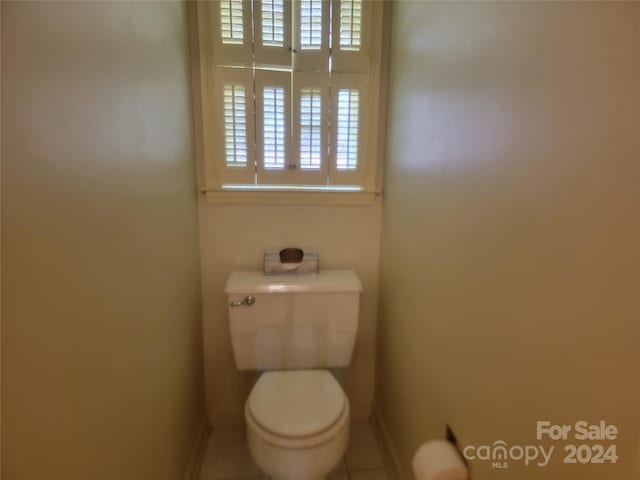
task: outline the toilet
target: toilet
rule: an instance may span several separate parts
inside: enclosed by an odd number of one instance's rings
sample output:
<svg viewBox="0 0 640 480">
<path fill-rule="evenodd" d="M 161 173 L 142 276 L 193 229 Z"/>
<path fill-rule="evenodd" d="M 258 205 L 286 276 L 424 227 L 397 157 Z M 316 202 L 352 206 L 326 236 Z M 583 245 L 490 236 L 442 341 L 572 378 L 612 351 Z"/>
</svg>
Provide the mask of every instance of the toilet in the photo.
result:
<svg viewBox="0 0 640 480">
<path fill-rule="evenodd" d="M 362 288 L 359 277 L 351 270 L 330 270 L 308 275 L 266 275 L 261 272 L 234 272 L 228 278 L 225 289 L 229 302 L 230 335 L 237 369 L 262 371 L 246 401 L 244 410 L 249 450 L 259 468 L 275 480 L 322 480 L 339 463 L 346 450 L 349 434 L 349 400 L 329 369 L 344 368 L 350 364 L 358 325 L 359 299 Z"/>
</svg>

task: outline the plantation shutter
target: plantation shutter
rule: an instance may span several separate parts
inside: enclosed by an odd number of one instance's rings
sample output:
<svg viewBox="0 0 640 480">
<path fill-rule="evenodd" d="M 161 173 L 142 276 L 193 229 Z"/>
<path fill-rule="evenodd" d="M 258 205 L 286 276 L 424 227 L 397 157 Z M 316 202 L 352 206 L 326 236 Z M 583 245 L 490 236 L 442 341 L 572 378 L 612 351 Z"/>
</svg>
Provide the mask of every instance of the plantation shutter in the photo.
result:
<svg viewBox="0 0 640 480">
<path fill-rule="evenodd" d="M 365 149 L 367 143 L 364 137 L 367 127 L 368 105 L 370 100 L 368 94 L 371 1 L 363 0 L 332 0 L 332 43 L 331 60 L 332 64 L 331 87 L 331 144 L 330 174 L 333 185 L 360 185 L 364 178 L 364 163 L 368 153 Z"/>
<path fill-rule="evenodd" d="M 292 182 L 297 175 L 297 165 L 292 161 L 291 122 L 291 73 L 284 71 L 270 71 L 258 70 L 255 74 L 256 135 L 257 175 L 258 184 L 286 184 Z"/>
<path fill-rule="evenodd" d="M 329 92 L 329 74 L 300 72 L 294 75 L 293 121 L 294 155 L 297 173 L 292 182 L 299 184 L 326 185 L 328 180 L 328 156 Z"/>
<path fill-rule="evenodd" d="M 217 175 L 222 179 L 223 183 L 236 184 L 249 184 L 254 183 L 255 168 L 255 142 L 254 123 L 253 80 L 250 69 L 214 68 L 213 102 L 216 116 L 214 120 L 216 139 L 215 137 L 216 154 L 220 160 L 217 164 Z"/>
<path fill-rule="evenodd" d="M 219 0 L 209 4 L 211 14 L 213 54 L 216 65 L 251 66 L 253 61 L 252 45 L 253 41 L 251 14 L 252 10 L 251 0 Z"/>
<path fill-rule="evenodd" d="M 215 154 L 215 176 L 220 185 L 233 186 L 265 185 L 362 186 L 371 173 L 365 173 L 365 163 L 376 145 L 375 140 L 365 139 L 371 100 L 368 95 L 371 38 L 377 38 L 370 25 L 372 16 L 378 15 L 375 4 L 368 0 L 220 0 L 206 3 L 211 28 L 209 33 L 212 58 L 211 73 L 214 137 L 211 148 Z"/>
<path fill-rule="evenodd" d="M 336 72 L 367 72 L 369 59 L 369 50 L 371 2 L 366 0 L 333 0 L 332 7 L 332 70 Z"/>
<path fill-rule="evenodd" d="M 331 147 L 330 170 L 331 183 L 337 185 L 357 185 L 361 183 L 364 173 L 364 160 L 367 154 L 364 150 L 365 143 L 363 133 L 366 129 L 368 105 L 367 84 L 367 76 L 360 74 L 331 74 L 331 136 L 330 143 Z"/>
<path fill-rule="evenodd" d="M 291 26 L 292 4 L 291 0 L 254 0 L 254 22 L 255 38 L 254 51 L 256 64 L 260 66 L 290 67 L 292 59 L 292 37 Z"/>
<path fill-rule="evenodd" d="M 329 51 L 330 0 L 299 0 L 294 3 L 294 40 L 294 66 L 294 71 L 320 71 L 325 72 L 329 71 Z"/>
</svg>

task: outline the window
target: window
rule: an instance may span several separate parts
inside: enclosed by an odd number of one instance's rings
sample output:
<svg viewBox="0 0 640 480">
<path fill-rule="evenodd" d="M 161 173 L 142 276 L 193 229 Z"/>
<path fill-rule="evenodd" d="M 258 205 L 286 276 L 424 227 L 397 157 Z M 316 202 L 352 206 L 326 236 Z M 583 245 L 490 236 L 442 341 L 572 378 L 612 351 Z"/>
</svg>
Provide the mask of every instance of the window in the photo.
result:
<svg viewBox="0 0 640 480">
<path fill-rule="evenodd" d="M 381 117 L 382 33 L 384 2 L 361 0 L 220 0 L 208 2 L 194 2 L 191 6 L 191 24 L 194 30 L 194 64 L 196 95 L 196 127 L 199 131 L 199 149 L 204 167 L 203 186 L 207 192 L 243 190 L 375 191 L 381 153 Z"/>
</svg>

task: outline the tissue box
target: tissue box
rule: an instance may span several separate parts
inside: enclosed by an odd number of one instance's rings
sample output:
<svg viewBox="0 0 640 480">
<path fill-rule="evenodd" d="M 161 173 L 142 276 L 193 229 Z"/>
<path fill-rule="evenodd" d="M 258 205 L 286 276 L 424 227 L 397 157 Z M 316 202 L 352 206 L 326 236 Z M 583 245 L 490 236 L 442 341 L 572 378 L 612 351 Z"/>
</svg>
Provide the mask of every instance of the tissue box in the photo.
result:
<svg viewBox="0 0 640 480">
<path fill-rule="evenodd" d="M 317 274 L 319 266 L 317 251 L 292 247 L 285 248 L 275 248 L 266 250 L 264 256 L 264 274 Z"/>
</svg>

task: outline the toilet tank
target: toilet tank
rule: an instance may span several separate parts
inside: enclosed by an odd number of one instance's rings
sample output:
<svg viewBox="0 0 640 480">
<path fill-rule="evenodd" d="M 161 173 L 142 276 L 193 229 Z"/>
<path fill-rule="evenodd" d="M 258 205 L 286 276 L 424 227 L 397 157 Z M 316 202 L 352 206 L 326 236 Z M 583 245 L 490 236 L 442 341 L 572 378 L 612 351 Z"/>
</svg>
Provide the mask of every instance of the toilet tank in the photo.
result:
<svg viewBox="0 0 640 480">
<path fill-rule="evenodd" d="M 313 275 L 266 275 L 261 272 L 233 272 L 227 280 L 225 292 L 228 296 L 230 333 L 237 369 L 242 370 L 265 370 L 343 367 L 349 365 L 357 331 L 361 283 L 356 273 L 350 270 L 326 270 Z"/>
</svg>

